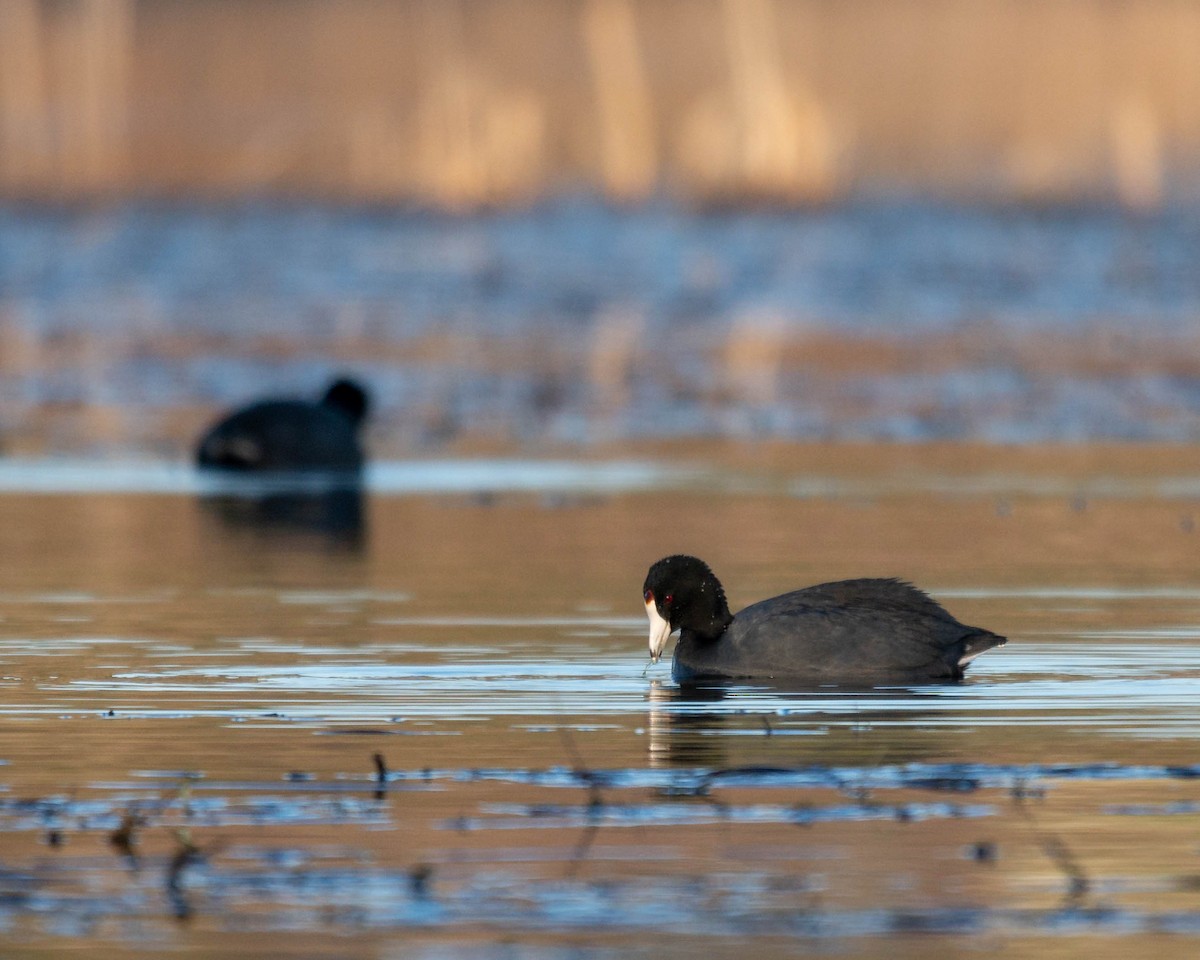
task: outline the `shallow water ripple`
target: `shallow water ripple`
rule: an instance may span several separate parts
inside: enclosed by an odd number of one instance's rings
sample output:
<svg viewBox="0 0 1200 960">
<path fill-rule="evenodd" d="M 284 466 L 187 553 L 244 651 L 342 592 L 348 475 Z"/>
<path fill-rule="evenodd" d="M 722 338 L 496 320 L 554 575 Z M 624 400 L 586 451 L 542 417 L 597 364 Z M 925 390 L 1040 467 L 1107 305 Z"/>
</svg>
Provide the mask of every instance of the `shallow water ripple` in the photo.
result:
<svg viewBox="0 0 1200 960">
<path fill-rule="evenodd" d="M 893 450 L 850 493 L 793 495 L 786 469 L 748 488 L 632 488 L 613 495 L 371 495 L 369 535 L 350 544 L 237 524 L 176 493 L 0 495 L 0 555 L 15 558 L 0 597 L 0 936 L 33 958 L 92 948 L 121 957 L 187 949 L 214 960 L 265 952 L 285 960 L 393 956 L 399 939 L 429 960 L 502 960 L 514 950 L 547 960 L 641 957 L 795 957 L 819 949 L 906 960 L 1012 942 L 1033 959 L 1084 948 L 1097 960 L 1153 953 L 1160 960 L 1190 959 L 1200 928 L 1194 822 L 1199 805 L 1200 598 L 1189 504 L 1113 479 L 1111 496 L 1078 501 L 1027 487 L 979 494 L 969 482 L 922 490 L 919 473 L 893 470 Z M 741 682 L 685 689 L 673 682 L 666 662 L 647 669 L 637 580 L 669 529 L 682 550 L 709 545 L 736 603 L 798 584 L 860 571 L 910 575 L 963 619 L 1009 635 L 1009 645 L 978 660 L 964 684 L 856 688 Z"/>
</svg>

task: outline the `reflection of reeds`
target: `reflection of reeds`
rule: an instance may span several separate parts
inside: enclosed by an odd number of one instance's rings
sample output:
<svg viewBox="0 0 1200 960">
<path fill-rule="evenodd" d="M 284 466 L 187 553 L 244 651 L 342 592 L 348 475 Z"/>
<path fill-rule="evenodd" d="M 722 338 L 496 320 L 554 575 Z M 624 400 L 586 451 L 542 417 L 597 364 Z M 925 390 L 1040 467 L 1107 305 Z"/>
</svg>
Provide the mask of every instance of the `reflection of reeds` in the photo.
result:
<svg viewBox="0 0 1200 960">
<path fill-rule="evenodd" d="M 746 311 L 736 317 L 729 330 L 724 359 L 725 375 L 730 394 L 742 403 L 764 407 L 777 402 L 779 394 L 779 383 L 788 330 L 787 320 L 775 311 Z"/>
<path fill-rule="evenodd" d="M 593 327 L 588 358 L 588 373 L 594 402 L 599 411 L 610 416 L 623 409 L 628 404 L 635 360 L 643 348 L 645 325 L 643 314 L 639 311 L 626 308 L 608 310 L 597 316 Z"/>
</svg>

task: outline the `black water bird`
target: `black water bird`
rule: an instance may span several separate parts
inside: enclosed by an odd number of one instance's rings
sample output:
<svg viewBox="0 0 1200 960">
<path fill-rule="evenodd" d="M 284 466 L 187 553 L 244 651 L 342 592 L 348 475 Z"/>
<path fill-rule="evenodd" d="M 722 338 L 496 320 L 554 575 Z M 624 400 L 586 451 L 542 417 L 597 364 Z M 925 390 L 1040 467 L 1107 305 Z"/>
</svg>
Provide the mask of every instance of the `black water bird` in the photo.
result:
<svg viewBox="0 0 1200 960">
<path fill-rule="evenodd" d="M 324 471 L 355 472 L 362 469 L 364 457 L 359 435 L 371 404 L 366 390 L 351 379 L 338 379 L 331 384 L 319 401 L 285 398 L 271 398 L 259 401 L 225 416 L 208 430 L 198 444 L 196 457 L 199 467 L 244 472 L 264 472 Z"/>
<path fill-rule="evenodd" d="M 1007 639 L 984 629 L 961 624 L 931 597 L 909 584 L 893 579 L 859 579 L 819 584 L 755 603 L 735 615 L 730 612 L 721 584 L 703 560 L 676 554 L 651 565 L 642 590 L 650 623 L 649 646 L 652 660 L 657 662 L 672 632 L 680 630 L 673 661 L 673 677 L 682 682 L 727 678 L 776 678 L 859 686 L 961 679 L 970 660 Z"/>
</svg>

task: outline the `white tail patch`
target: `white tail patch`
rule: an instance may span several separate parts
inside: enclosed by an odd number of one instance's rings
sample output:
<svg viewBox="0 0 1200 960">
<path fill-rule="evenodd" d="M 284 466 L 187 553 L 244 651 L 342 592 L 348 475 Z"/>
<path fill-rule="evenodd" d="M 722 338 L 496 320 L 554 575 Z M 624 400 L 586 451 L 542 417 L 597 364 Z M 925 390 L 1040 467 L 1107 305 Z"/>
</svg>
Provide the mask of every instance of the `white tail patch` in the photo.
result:
<svg viewBox="0 0 1200 960">
<path fill-rule="evenodd" d="M 982 654 L 995 647 L 1003 645 L 1007 642 L 1006 638 L 993 635 L 984 635 L 990 637 L 990 642 L 978 642 L 972 643 L 969 639 L 967 649 L 962 656 L 958 659 L 957 664 L 960 668 L 964 667 L 977 657 Z"/>
</svg>

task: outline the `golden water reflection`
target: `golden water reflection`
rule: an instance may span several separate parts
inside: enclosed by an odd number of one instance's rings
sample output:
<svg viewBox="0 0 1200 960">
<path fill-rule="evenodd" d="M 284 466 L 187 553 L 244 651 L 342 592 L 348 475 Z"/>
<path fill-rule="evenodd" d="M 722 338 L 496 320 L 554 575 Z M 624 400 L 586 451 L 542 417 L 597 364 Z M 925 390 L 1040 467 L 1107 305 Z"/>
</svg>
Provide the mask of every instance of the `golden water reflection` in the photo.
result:
<svg viewBox="0 0 1200 960">
<path fill-rule="evenodd" d="M 657 955 L 683 953 L 793 955 L 814 944 L 868 956 L 991 948 L 1041 958 L 1077 950 L 1178 955 L 1200 928 L 1199 865 L 1191 828 L 1200 798 L 1194 751 L 1200 678 L 1200 592 L 1190 498 L 1146 491 L 1155 476 L 1189 477 L 1181 448 L 1099 453 L 978 451 L 881 450 L 817 450 L 709 450 L 707 462 L 762 483 L 560 495 L 542 491 L 397 495 L 366 491 L 355 548 L 312 530 L 228 521 L 190 494 L 7 494 L 0 497 L 0 843 L 0 927 L 28 956 L 95 947 L 117 956 L 162 943 L 206 957 L 236 956 L 253 943 L 285 956 L 391 956 L 398 936 L 424 956 L 493 957 L 506 940 L 542 956 L 641 954 L 654 930 Z M 903 576 L 927 588 L 958 616 L 1010 636 L 1011 644 L 977 661 L 966 684 L 873 691 L 791 690 L 755 685 L 681 692 L 663 664 L 643 674 L 645 629 L 638 589 L 648 563 L 675 550 L 705 556 L 737 606 L 800 584 L 853 575 Z M 135 865 L 108 841 L 130 810 L 138 816 Z M 829 493 L 797 495 L 817 478 Z M 377 781 L 375 753 L 391 779 Z"/>
</svg>

